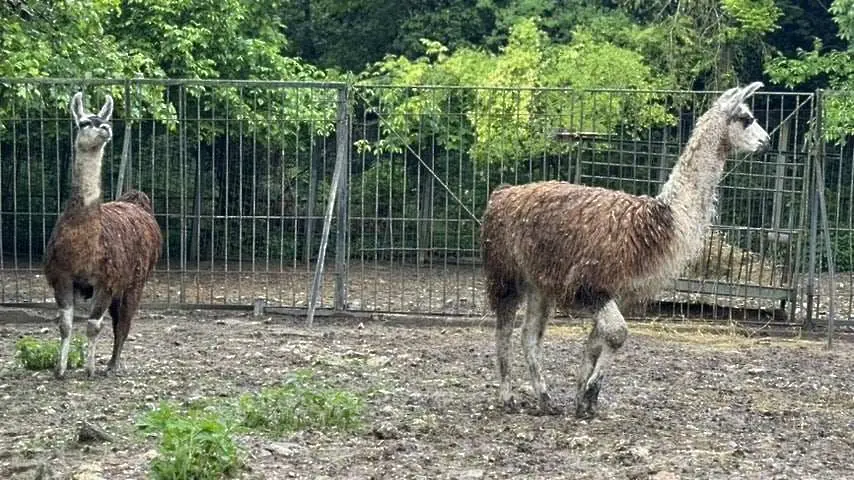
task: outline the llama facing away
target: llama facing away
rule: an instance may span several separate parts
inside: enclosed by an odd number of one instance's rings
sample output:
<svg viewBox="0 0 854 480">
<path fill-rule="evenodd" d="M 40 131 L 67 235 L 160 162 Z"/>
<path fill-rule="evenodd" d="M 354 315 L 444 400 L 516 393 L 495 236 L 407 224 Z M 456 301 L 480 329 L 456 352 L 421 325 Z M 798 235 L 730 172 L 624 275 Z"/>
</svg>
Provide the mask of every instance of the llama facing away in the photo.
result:
<svg viewBox="0 0 854 480">
<path fill-rule="evenodd" d="M 82 92 L 73 96 L 70 107 L 77 129 L 71 196 L 53 231 L 47 246 L 44 272 L 61 313 L 58 319 L 61 339 L 60 357 L 55 372 L 58 378 L 65 377 L 75 305 L 78 298 L 93 298 L 87 326 L 88 343 L 85 370 L 88 376 L 94 375 L 95 348 L 105 312 L 108 308 L 112 319 L 114 339 L 112 355 L 106 373 L 122 374 L 121 352 L 130 329 L 132 319 L 138 309 L 144 286 L 160 256 L 162 240 L 161 231 L 155 219 L 149 198 L 142 192 L 128 191 L 115 201 L 102 203 L 101 176 L 104 148 L 112 136 L 110 121 L 113 109 L 113 99 L 109 95 L 98 114 L 92 114 L 83 107 Z"/>
<path fill-rule="evenodd" d="M 669 279 L 674 278 L 701 249 L 705 232 L 713 215 L 716 188 L 720 182 L 728 154 L 733 151 L 754 152 L 766 149 L 770 142 L 769 134 L 757 123 L 744 101 L 763 85 L 759 82 L 725 91 L 698 120 L 687 145 L 656 198 L 600 188 L 550 181 L 496 189 L 491 195 L 482 221 L 482 253 L 489 305 L 496 314 L 496 342 L 500 400 L 508 411 L 516 408 L 511 390 L 509 351 L 515 313 L 524 296 L 528 305 L 521 331 L 524 353 L 540 412 L 556 413 L 541 371 L 540 355 L 545 324 L 554 307 L 592 310 L 596 321 L 585 345 L 577 380 L 576 417 L 595 416 L 600 386 L 607 367 L 627 337 L 628 328 L 617 304 L 650 297 Z"/>
</svg>

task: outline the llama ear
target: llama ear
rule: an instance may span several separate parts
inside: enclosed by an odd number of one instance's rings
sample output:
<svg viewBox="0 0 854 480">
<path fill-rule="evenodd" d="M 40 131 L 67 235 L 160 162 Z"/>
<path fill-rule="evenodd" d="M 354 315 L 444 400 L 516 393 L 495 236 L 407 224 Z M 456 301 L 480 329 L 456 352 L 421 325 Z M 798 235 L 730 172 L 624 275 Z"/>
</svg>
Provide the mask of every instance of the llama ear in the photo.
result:
<svg viewBox="0 0 854 480">
<path fill-rule="evenodd" d="M 111 95 L 107 94 L 105 103 L 99 112 L 98 115 L 102 120 L 107 122 L 110 121 L 113 111 L 113 103 L 114 105 L 113 99 Z"/>
<path fill-rule="evenodd" d="M 739 93 L 740 98 L 740 102 L 742 102 L 753 95 L 756 91 L 764 86 L 763 82 L 756 81 L 750 84 L 743 88 Z"/>
<path fill-rule="evenodd" d="M 70 105 L 70 110 L 74 120 L 75 126 L 79 126 L 80 119 L 85 116 L 85 111 L 83 105 L 82 99 L 83 95 L 82 92 L 77 92 L 72 98 Z"/>
<path fill-rule="evenodd" d="M 734 115 L 738 114 L 740 105 L 755 93 L 760 88 L 765 84 L 757 81 L 750 84 L 744 87 L 727 90 L 721 97 L 720 101 L 725 111 L 730 115 Z"/>
<path fill-rule="evenodd" d="M 718 98 L 716 102 L 725 112 L 729 113 L 739 105 L 740 101 L 738 98 L 738 94 L 740 89 L 738 87 L 734 87 L 727 90 L 722 93 Z"/>
</svg>

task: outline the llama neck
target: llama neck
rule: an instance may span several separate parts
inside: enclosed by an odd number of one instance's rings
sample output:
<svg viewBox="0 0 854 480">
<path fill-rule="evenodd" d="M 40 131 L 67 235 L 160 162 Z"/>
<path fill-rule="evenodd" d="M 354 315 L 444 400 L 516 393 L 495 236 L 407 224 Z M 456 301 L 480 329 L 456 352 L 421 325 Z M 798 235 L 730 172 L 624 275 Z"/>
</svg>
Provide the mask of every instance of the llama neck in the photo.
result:
<svg viewBox="0 0 854 480">
<path fill-rule="evenodd" d="M 663 185 L 657 198 L 671 207 L 677 216 L 684 216 L 699 227 L 704 228 L 710 223 L 713 215 L 716 191 L 723 174 L 723 168 L 730 148 L 726 138 L 726 124 L 713 110 L 700 119 L 685 149 L 673 169 L 667 182 Z"/>
<path fill-rule="evenodd" d="M 98 204 L 102 201 L 101 182 L 102 161 L 103 155 L 103 148 L 99 148 L 92 151 L 81 150 L 79 148 L 75 150 L 75 162 L 73 170 L 72 187 L 72 199 L 82 203 L 82 206 L 87 207 Z"/>
</svg>

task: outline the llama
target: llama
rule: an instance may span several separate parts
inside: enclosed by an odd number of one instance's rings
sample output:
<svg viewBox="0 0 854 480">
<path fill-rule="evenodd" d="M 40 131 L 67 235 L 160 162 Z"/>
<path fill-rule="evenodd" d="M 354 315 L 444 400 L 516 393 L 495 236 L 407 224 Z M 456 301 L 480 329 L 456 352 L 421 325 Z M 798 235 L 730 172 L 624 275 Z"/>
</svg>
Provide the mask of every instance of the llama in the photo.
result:
<svg viewBox="0 0 854 480">
<path fill-rule="evenodd" d="M 701 251 L 704 235 L 713 215 L 716 192 L 728 154 L 734 151 L 759 152 L 770 144 L 769 134 L 758 124 L 744 101 L 763 85 L 759 81 L 745 87 L 726 90 L 698 120 L 687 145 L 657 197 L 637 196 L 619 191 L 554 181 L 500 187 L 491 194 L 482 222 L 481 243 L 489 306 L 496 315 L 496 343 L 500 401 L 508 412 L 517 409 L 511 390 L 509 351 L 515 313 L 523 297 L 527 299 L 527 311 L 521 330 L 524 355 L 540 412 L 557 414 L 543 376 L 539 360 L 545 326 L 553 307 L 593 312 L 595 323 L 587 339 L 577 378 L 576 417 L 587 418 L 597 415 L 599 389 L 606 370 L 629 333 L 618 305 L 650 297 L 668 280 L 677 275 Z"/>
<path fill-rule="evenodd" d="M 107 94 L 106 102 L 96 116 L 83 107 L 82 93 L 78 92 L 72 98 L 70 109 L 77 128 L 71 197 L 53 229 L 46 251 L 45 274 L 61 313 L 58 319 L 61 341 L 60 353 L 55 372 L 57 378 L 63 378 L 66 370 L 75 305 L 81 299 L 91 299 L 92 305 L 87 324 L 88 345 L 85 372 L 90 377 L 94 375 L 95 348 L 105 312 L 108 308 L 112 319 L 114 342 L 106 373 L 119 375 L 123 372 L 121 354 L 133 317 L 138 309 L 144 286 L 161 254 L 162 234 L 154 217 L 150 200 L 144 193 L 130 190 L 114 201 L 102 203 L 101 181 L 102 161 L 105 147 L 112 137 L 110 122 L 113 110 L 113 98 Z"/>
</svg>

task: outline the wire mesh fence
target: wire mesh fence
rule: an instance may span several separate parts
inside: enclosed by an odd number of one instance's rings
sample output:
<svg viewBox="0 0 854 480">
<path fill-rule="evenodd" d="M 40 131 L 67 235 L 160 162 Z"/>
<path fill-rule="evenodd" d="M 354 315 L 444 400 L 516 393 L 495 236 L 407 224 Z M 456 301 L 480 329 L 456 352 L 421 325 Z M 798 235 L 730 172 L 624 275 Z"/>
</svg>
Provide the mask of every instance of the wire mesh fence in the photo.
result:
<svg viewBox="0 0 854 480">
<path fill-rule="evenodd" d="M 637 194 L 655 195 L 678 158 L 696 120 L 719 93 L 701 92 L 578 91 L 533 89 L 487 89 L 424 87 L 372 87 L 356 90 L 354 141 L 356 147 L 351 182 L 353 270 L 371 276 L 375 268 L 395 265 L 375 282 L 359 282 L 368 286 L 367 295 L 354 294 L 350 305 L 356 308 L 474 314 L 483 313 L 479 266 L 478 223 L 490 192 L 499 184 L 559 180 L 618 189 Z M 815 101 L 810 94 L 766 94 L 755 95 L 751 105 L 758 119 L 772 133 L 773 147 L 765 154 L 735 159 L 727 165 L 714 226 L 700 260 L 651 306 L 657 314 L 681 316 L 693 313 L 721 315 L 746 314 L 750 308 L 794 313 L 799 253 L 803 245 L 806 214 L 805 193 L 808 156 L 799 146 L 807 133 Z"/>
<path fill-rule="evenodd" d="M 73 91 L 83 89 L 87 105 L 101 105 L 107 92 L 117 98 L 112 138 L 104 157 L 104 200 L 114 199 L 119 190 L 119 168 L 124 160 L 122 186 L 140 189 L 149 195 L 164 236 L 163 257 L 145 294 L 149 302 L 157 304 L 250 304 L 259 296 L 275 304 L 304 305 L 316 253 L 322 202 L 327 192 L 336 149 L 335 126 L 339 85 L 310 85 L 264 82 L 165 82 L 149 81 L 99 82 L 51 81 L 38 83 L 7 81 L 0 91 L 2 145 L 0 149 L 0 210 L 2 234 L 0 302 L 45 302 L 53 299 L 41 275 L 41 257 L 53 225 L 70 193 L 73 127 L 67 105 Z"/>
<path fill-rule="evenodd" d="M 329 257 L 318 306 L 358 311 L 475 315 L 485 314 L 479 259 L 479 222 L 490 192 L 499 185 L 555 179 L 655 196 L 684 148 L 695 122 L 719 93 L 694 91 L 641 91 L 355 85 L 241 81 L 69 80 L 6 80 L 0 83 L 0 304 L 50 303 L 53 297 L 41 275 L 43 248 L 69 194 L 74 129 L 67 105 L 74 91 L 83 89 L 87 105 L 100 105 L 107 92 L 115 96 L 114 137 L 104 156 L 104 200 L 127 188 L 139 188 L 151 197 L 164 236 L 164 255 L 146 292 L 149 306 L 248 306 L 260 298 L 267 306 L 305 308 L 317 260 L 336 157 L 345 156 L 347 168 L 338 206 L 330 220 Z M 852 261 L 851 149 L 848 143 L 817 142 L 822 98 L 814 94 L 759 92 L 750 101 L 755 116 L 772 135 L 772 148 L 763 154 L 732 158 L 726 165 L 714 223 L 700 259 L 640 314 L 680 317 L 694 315 L 741 318 L 762 310 L 778 320 L 806 323 L 822 316 L 832 287 L 823 276 L 828 262 L 821 243 L 828 239 L 840 256 L 839 267 L 848 273 Z M 816 218 L 815 165 L 822 165 L 830 220 L 827 237 L 811 224 Z M 846 286 L 846 307 L 849 311 L 854 290 Z"/>
</svg>

